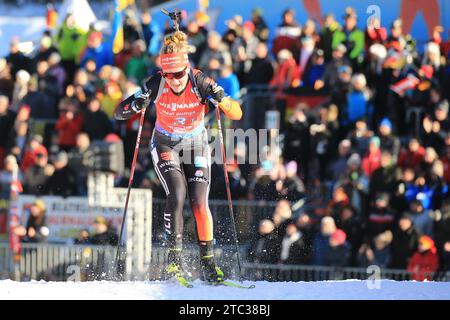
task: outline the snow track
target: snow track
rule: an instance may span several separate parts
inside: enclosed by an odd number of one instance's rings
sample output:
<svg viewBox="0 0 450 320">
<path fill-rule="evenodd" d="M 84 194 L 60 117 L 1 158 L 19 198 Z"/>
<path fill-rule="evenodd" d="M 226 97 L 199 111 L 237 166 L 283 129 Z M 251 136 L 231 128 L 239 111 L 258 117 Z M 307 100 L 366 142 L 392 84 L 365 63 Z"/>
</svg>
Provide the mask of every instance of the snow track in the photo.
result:
<svg viewBox="0 0 450 320">
<path fill-rule="evenodd" d="M 319 299 L 328 300 L 332 299 L 341 300 L 427 300 L 431 299 L 450 300 L 450 283 L 426 282 L 399 282 L 384 280 L 379 282 L 380 289 L 369 289 L 375 283 L 364 281 L 355 280 L 339 281 L 309 282 L 245 282 L 246 285 L 256 284 L 256 288 L 249 290 L 226 287 L 211 287 L 198 281 L 194 281 L 194 288 L 189 289 L 170 282 L 149 281 L 139 282 L 87 282 L 83 283 L 65 282 L 35 282 L 20 283 L 9 280 L 0 281 L 0 300 L 9 299 L 120 299 L 169 300 L 312 300 Z"/>
</svg>

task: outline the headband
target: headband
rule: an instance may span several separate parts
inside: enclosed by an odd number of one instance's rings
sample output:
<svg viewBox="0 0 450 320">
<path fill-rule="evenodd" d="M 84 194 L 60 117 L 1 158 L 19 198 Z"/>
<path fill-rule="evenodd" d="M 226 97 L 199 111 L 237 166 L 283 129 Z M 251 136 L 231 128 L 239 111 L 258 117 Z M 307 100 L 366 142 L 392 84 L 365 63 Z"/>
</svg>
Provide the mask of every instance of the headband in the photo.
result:
<svg viewBox="0 0 450 320">
<path fill-rule="evenodd" d="M 189 64 L 188 55 L 187 53 L 171 53 L 169 54 L 162 54 L 161 57 L 161 66 L 163 70 L 167 70 L 180 69 L 185 67 Z"/>
</svg>

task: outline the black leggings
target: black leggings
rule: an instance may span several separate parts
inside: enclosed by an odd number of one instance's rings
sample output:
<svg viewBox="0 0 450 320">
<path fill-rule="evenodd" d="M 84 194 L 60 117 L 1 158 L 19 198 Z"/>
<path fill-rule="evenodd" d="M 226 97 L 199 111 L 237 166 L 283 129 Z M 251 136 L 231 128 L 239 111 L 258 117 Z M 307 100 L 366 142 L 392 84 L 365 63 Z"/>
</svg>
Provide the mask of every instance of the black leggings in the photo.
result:
<svg viewBox="0 0 450 320">
<path fill-rule="evenodd" d="M 167 200 L 164 215 L 164 225 L 169 241 L 169 247 L 174 247 L 177 243 L 181 243 L 183 231 L 183 210 L 186 194 L 188 193 L 191 207 L 193 211 L 197 227 L 198 238 L 200 242 L 209 242 L 213 240 L 213 220 L 208 204 L 208 200 L 210 185 L 210 178 L 211 158 L 206 131 L 201 134 L 191 138 L 175 139 L 162 134 L 157 131 L 154 132 L 151 144 L 151 150 L 152 158 L 156 172 L 167 195 Z"/>
</svg>

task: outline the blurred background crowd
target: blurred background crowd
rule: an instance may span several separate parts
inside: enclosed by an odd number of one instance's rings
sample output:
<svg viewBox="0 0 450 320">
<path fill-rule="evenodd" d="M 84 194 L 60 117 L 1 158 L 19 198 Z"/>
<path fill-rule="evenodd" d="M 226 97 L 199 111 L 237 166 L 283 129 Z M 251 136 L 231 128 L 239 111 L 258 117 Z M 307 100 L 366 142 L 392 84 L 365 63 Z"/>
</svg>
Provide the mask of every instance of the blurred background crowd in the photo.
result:
<svg viewBox="0 0 450 320">
<path fill-rule="evenodd" d="M 191 64 L 216 80 L 232 98 L 240 99 L 245 91 L 257 87 L 273 93 L 275 104 L 262 101 L 246 115 L 254 128 L 262 128 L 264 121 L 257 121 L 268 111 L 279 111 L 281 145 L 279 153 L 268 151 L 265 158 L 257 165 L 235 163 L 228 167 L 234 200 L 277 201 L 275 213 L 258 222 L 255 233 L 249 240 L 248 259 L 252 262 L 366 267 L 372 264 L 414 272 L 416 279 L 425 279 L 427 271 L 450 270 L 450 206 L 448 185 L 450 181 L 450 125 L 448 116 L 450 88 L 450 42 L 443 40 L 443 27 L 435 26 L 428 41 L 420 44 L 403 30 L 403 22 L 399 19 L 386 26 L 374 17 L 365 30 L 357 27 L 358 18 L 354 9 L 348 8 L 339 17 L 329 14 L 318 20 L 297 21 L 295 11 L 288 8 L 281 13 L 278 29 L 269 31 L 262 9 L 254 8 L 251 20 L 245 21 L 238 14 L 226 20 L 227 30 L 222 34 L 207 28 L 209 17 L 200 11 L 188 19 L 185 14 L 182 26 L 195 50 L 190 54 Z M 124 42 L 121 50 L 115 50 L 113 38 L 118 30 L 113 22 L 110 34 L 104 34 L 93 25 L 88 32 L 78 28 L 72 15 L 68 14 L 63 24 L 44 33 L 32 54 L 22 54 L 17 37 L 10 40 L 10 53 L 0 60 L 0 196 L 8 199 L 15 178 L 14 167 L 20 169 L 17 175 L 25 194 L 71 196 L 86 196 L 89 167 L 86 162 L 90 144 L 95 140 L 123 141 L 126 167 L 130 167 L 139 119 L 133 118 L 124 123 L 115 121 L 111 116 L 119 101 L 136 91 L 142 80 L 160 70 L 158 52 L 163 35 L 172 31 L 170 25 L 158 25 L 148 12 L 125 11 L 123 24 Z M 164 192 L 153 169 L 149 154 L 141 151 L 134 187 L 151 188 L 155 198 L 164 198 Z M 313 106 L 303 101 L 289 107 L 283 94 L 297 92 L 323 96 L 322 103 Z M 150 112 L 144 128 L 143 146 L 148 145 L 154 121 L 154 113 Z M 211 185 L 211 199 L 225 199 L 224 183 Z M 234 158 L 245 157 L 247 146 L 237 145 Z M 127 183 L 126 172 L 117 176 L 117 185 L 123 186 Z M 222 168 L 215 165 L 213 175 L 219 182 Z M 103 226 L 106 222 L 100 219 L 96 223 Z M 240 129 L 241 122 L 232 125 Z"/>
</svg>

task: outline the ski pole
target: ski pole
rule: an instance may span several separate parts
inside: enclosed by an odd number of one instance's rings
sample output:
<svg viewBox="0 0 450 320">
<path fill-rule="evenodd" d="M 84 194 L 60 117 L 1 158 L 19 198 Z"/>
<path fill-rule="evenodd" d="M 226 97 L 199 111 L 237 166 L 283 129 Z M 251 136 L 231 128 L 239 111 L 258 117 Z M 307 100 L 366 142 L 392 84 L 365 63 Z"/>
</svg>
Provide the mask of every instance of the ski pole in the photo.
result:
<svg viewBox="0 0 450 320">
<path fill-rule="evenodd" d="M 120 248 L 122 243 L 122 239 L 125 225 L 130 195 L 135 171 L 140 142 L 143 126 L 145 115 L 146 107 L 141 112 L 140 122 L 139 125 L 135 148 L 133 158 L 132 165 L 130 171 L 130 176 L 128 184 L 128 188 L 126 198 L 125 205 L 123 213 L 123 218 L 120 231 L 117 247 L 114 266 L 116 266 L 117 271 L 120 258 Z"/>
<path fill-rule="evenodd" d="M 221 121 L 220 112 L 220 108 L 217 101 L 211 98 L 207 99 L 215 106 L 216 110 L 216 114 L 218 125 L 219 140 L 220 142 L 222 156 L 223 168 L 225 180 L 227 194 L 228 204 L 231 220 L 234 239 L 235 246 L 237 257 L 239 276 L 239 281 L 243 282 L 242 281 L 242 273 L 241 260 L 238 240 L 233 208 L 232 203 L 230 187 L 225 149 Z"/>
</svg>

